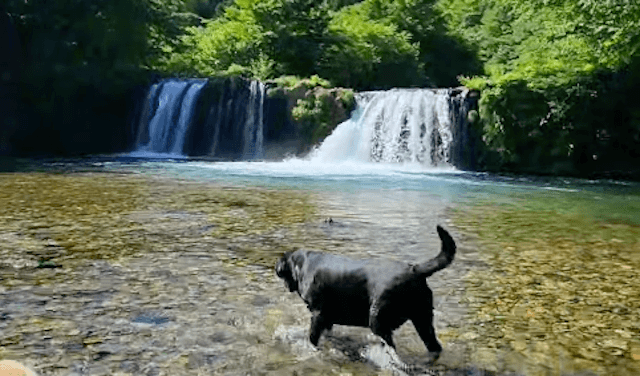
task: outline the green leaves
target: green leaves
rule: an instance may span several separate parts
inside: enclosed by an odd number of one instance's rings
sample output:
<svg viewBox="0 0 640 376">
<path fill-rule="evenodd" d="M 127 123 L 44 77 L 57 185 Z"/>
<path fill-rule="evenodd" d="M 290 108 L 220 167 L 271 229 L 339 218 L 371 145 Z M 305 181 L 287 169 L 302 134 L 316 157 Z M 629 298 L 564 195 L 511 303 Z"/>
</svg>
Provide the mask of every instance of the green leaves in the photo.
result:
<svg viewBox="0 0 640 376">
<path fill-rule="evenodd" d="M 600 62 L 607 67 L 616 67 L 630 62 L 630 57 L 636 55 L 640 50 L 640 4 L 634 1 L 624 0 L 608 0 L 604 1 L 580 0 L 578 2 L 581 30 L 588 35 L 592 44 L 597 47 L 602 56 Z"/>
<path fill-rule="evenodd" d="M 590 74 L 599 67 L 618 68 L 628 63 L 630 59 L 640 49 L 640 6 L 635 2 L 624 0 L 597 1 L 593 0 L 568 1 L 474 0 L 441 0 L 438 5 L 452 33 L 474 47 L 485 64 L 485 72 L 495 85 L 525 79 L 531 89 L 570 84 L 582 76 Z"/>
<path fill-rule="evenodd" d="M 447 22 L 450 33 L 474 49 L 483 63 L 484 75 L 462 79 L 463 83 L 482 90 L 480 114 L 483 121 L 483 138 L 491 153 L 500 162 L 489 167 L 552 173 L 575 173 L 579 170 L 606 169 L 618 169 L 620 159 L 638 158 L 633 152 L 623 156 L 612 149 L 636 150 L 640 140 L 634 137 L 633 111 L 627 106 L 619 106 L 615 113 L 606 109 L 604 91 L 608 92 L 610 102 L 617 103 L 633 92 L 630 84 L 613 84 L 631 68 L 630 64 L 640 51 L 640 5 L 636 2 L 621 0 L 594 1 L 542 0 L 531 1 L 515 0 L 440 0 L 437 7 Z M 609 155 L 606 163 L 598 156 Z M 626 134 L 616 140 L 612 135 Z"/>
<path fill-rule="evenodd" d="M 320 64 L 323 76 L 332 78 L 338 85 L 361 88 L 400 86 L 407 86 L 420 83 L 421 71 L 418 61 L 419 45 L 411 43 L 409 32 L 399 31 L 396 25 L 373 19 L 369 17 L 368 4 L 363 3 L 346 8 L 336 13 L 328 27 L 334 43 L 325 49 Z"/>
<path fill-rule="evenodd" d="M 261 26 L 265 33 L 265 43 L 266 53 L 283 68 L 281 74 L 288 74 L 309 76 L 317 71 L 316 63 L 326 42 L 326 33 L 329 20 L 328 8 L 323 4 L 319 4 L 314 0 L 267 0 L 265 1 L 255 1 L 250 5 L 249 9 L 254 15 L 257 23 Z"/>
<path fill-rule="evenodd" d="M 428 82 L 424 71 L 429 68 L 433 76 L 445 77 L 442 81 L 451 81 L 459 72 L 440 74 L 442 69 L 452 71 L 445 60 L 439 67 L 438 56 L 444 50 L 457 48 L 454 42 L 436 34 L 438 16 L 433 7 L 434 0 L 382 0 L 318 2 L 314 0 L 236 0 L 216 19 L 204 22 L 204 26 L 190 27 L 177 45 L 168 45 L 154 67 L 173 74 L 188 75 L 212 75 L 226 72 L 235 64 L 234 72 L 265 79 L 270 79 L 283 75 L 307 77 L 317 74 L 336 84 L 360 89 L 405 86 L 425 86 Z"/>
</svg>

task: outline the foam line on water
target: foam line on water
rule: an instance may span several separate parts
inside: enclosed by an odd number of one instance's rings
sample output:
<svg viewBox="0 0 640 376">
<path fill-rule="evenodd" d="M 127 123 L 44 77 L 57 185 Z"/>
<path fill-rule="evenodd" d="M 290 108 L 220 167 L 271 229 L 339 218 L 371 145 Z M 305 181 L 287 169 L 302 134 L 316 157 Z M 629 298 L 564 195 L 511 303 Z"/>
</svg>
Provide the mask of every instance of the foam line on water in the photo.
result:
<svg viewBox="0 0 640 376">
<path fill-rule="evenodd" d="M 219 163 L 197 162 L 190 163 L 194 166 L 230 173 L 236 172 L 245 175 L 281 177 L 342 178 L 357 177 L 396 177 L 403 176 L 407 178 L 421 178 L 424 173 L 435 174 L 456 174 L 462 172 L 451 167 L 441 168 L 429 168 L 417 163 L 405 164 L 379 163 L 373 163 L 350 161 L 327 163 L 293 158 L 280 162 L 225 162 Z"/>
<path fill-rule="evenodd" d="M 184 155 L 173 153 L 165 153 L 149 151 L 141 150 L 137 150 L 129 153 L 123 154 L 120 156 L 126 157 L 144 159 L 160 160 L 179 159 L 184 160 L 188 158 Z"/>
<path fill-rule="evenodd" d="M 209 171 L 213 174 L 262 179 L 282 179 L 291 180 L 302 179 L 319 182 L 323 181 L 350 182 L 357 184 L 359 180 L 364 186 L 375 186 L 377 182 L 382 187 L 403 189 L 434 190 L 443 189 L 448 186 L 453 190 L 458 190 L 463 186 L 472 186 L 493 188 L 513 188 L 529 190 L 535 190 L 539 189 L 564 192 L 578 192 L 580 189 L 538 184 L 534 181 L 525 181 L 494 177 L 485 180 L 482 173 L 475 173 L 458 170 L 452 167 L 428 167 L 419 163 L 382 163 L 350 161 L 336 162 L 319 162 L 315 160 L 292 158 L 281 162 L 261 162 L 251 161 L 229 162 L 189 162 L 185 164 L 203 172 Z"/>
</svg>

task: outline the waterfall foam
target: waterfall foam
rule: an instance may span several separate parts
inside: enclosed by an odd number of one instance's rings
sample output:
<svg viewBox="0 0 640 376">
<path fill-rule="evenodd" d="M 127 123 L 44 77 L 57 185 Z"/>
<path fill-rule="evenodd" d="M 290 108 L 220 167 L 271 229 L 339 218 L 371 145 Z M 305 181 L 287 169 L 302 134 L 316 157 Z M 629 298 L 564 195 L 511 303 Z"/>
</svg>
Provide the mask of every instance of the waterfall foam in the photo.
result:
<svg viewBox="0 0 640 376">
<path fill-rule="evenodd" d="M 460 132 L 458 125 L 460 119 L 459 106 L 455 102 L 460 100 L 461 89 L 395 89 L 387 91 L 375 91 L 356 94 L 357 105 L 350 119 L 340 124 L 311 155 L 311 161 L 324 162 L 373 162 L 409 164 L 415 164 L 432 167 L 454 167 L 454 136 Z"/>
</svg>

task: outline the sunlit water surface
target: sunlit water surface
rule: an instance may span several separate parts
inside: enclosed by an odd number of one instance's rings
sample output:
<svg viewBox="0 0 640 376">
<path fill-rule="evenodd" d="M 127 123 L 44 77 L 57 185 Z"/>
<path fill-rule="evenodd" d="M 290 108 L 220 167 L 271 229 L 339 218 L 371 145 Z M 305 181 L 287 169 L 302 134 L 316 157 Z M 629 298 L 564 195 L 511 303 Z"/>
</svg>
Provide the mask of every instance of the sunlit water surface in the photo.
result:
<svg viewBox="0 0 640 376">
<path fill-rule="evenodd" d="M 284 162 L 229 162 L 183 161 L 176 163 L 158 161 L 132 165 L 127 167 L 146 174 L 158 174 L 175 178 L 220 182 L 233 185 L 309 191 L 317 197 L 323 215 L 334 219 L 337 224 L 327 236 L 353 245 L 347 250 L 322 244 L 309 245 L 330 251 L 345 252 L 357 256 L 415 261 L 433 257 L 438 250 L 434 228 L 438 223 L 453 227 L 454 235 L 458 236 L 460 251 L 452 267 L 430 278 L 429 282 L 436 296 L 436 329 L 442 332 L 464 326 L 465 318 L 464 277 L 469 272 L 483 267 L 477 245 L 457 232 L 450 222 L 451 210 L 476 206 L 489 210 L 496 205 L 510 210 L 548 211 L 550 215 L 558 214 L 565 218 L 579 218 L 596 223 L 622 223 L 636 228 L 640 223 L 640 184 L 631 182 L 548 177 L 506 176 L 460 171 L 451 168 L 429 169 L 424 166 L 352 162 L 337 162 L 327 163 L 310 160 L 292 159 Z M 514 371 L 530 375 L 547 373 L 570 374 L 579 370 L 582 354 L 575 360 L 566 361 L 551 350 L 555 371 L 543 360 L 513 357 L 506 366 L 492 354 L 483 363 L 499 373 Z M 477 365 L 473 361 L 485 355 L 467 357 L 459 353 L 477 353 L 472 340 L 460 348 L 454 339 L 440 361 L 461 375 Z M 408 343 L 400 341 L 400 355 L 414 354 L 412 359 L 419 365 L 421 345 L 411 330 L 404 327 L 400 335 L 410 339 Z M 596 357 L 584 366 L 588 369 L 599 366 L 600 373 L 618 362 L 612 358 L 606 359 L 606 366 L 599 365 Z M 373 352 L 363 357 L 373 363 L 384 366 L 385 360 Z M 628 360 L 623 360 L 619 369 L 622 375 L 629 372 Z M 531 233 L 531 241 L 535 238 L 536 223 L 525 223 Z M 640 349 L 627 348 L 633 358 Z M 508 351 L 503 356 L 507 358 L 514 356 Z M 577 353 L 584 354 L 584 349 L 574 349 Z M 630 328 L 622 328 L 624 333 L 629 333 Z M 125 167 L 115 162 L 114 167 Z M 638 304 L 632 299 L 629 304 Z"/>
<path fill-rule="evenodd" d="M 566 212 L 578 211 L 602 220 L 616 219 L 640 224 L 640 183 L 610 180 L 592 180 L 556 177 L 512 176 L 501 176 L 492 174 L 461 171 L 451 168 L 430 169 L 418 164 L 403 165 L 378 163 L 344 162 L 325 163 L 293 158 L 283 162 L 211 162 L 168 157 L 164 160 L 159 153 L 154 160 L 130 158 L 130 154 L 96 164 L 107 169 L 122 169 L 180 179 L 189 179 L 222 183 L 241 186 L 304 190 L 318 193 L 355 212 L 364 211 L 384 220 L 385 216 L 414 211 L 429 216 L 428 204 L 449 206 L 466 205 L 485 202 L 520 205 L 531 197 L 547 199 L 550 209 Z"/>
<path fill-rule="evenodd" d="M 45 167 L 125 172 L 180 181 L 187 180 L 230 186 L 251 187 L 308 192 L 315 197 L 320 211 L 316 226 L 326 233 L 327 241 L 312 243 L 310 247 L 362 257 L 389 258 L 413 262 L 433 257 L 439 250 L 435 226 L 440 223 L 450 228 L 459 242 L 460 251 L 453 265 L 428 280 L 435 293 L 436 328 L 440 332 L 463 326 L 465 307 L 462 298 L 465 286 L 462 279 L 469 270 L 482 267 L 476 247 L 471 240 L 458 232 L 450 221 L 450 210 L 481 204 L 501 205 L 526 208 L 533 201 L 538 207 L 541 202 L 552 212 L 575 214 L 601 221 L 619 222 L 640 225 L 640 184 L 615 181 L 591 181 L 582 179 L 498 176 L 489 174 L 458 171 L 454 169 L 427 169 L 422 166 L 347 162 L 339 163 L 325 163 L 296 159 L 280 162 L 214 162 L 160 155 L 122 155 L 71 161 L 46 161 Z M 364 331 L 338 329 L 329 342 L 329 355 L 318 355 L 305 340 L 308 317 L 303 303 L 283 290 L 269 292 L 262 286 L 265 298 L 286 297 L 272 311 L 283 310 L 284 318 L 273 334 L 277 341 L 289 347 L 265 350 L 261 356 L 270 359 L 284 356 L 282 366 L 290 371 L 292 362 L 310 367 L 305 369 L 321 374 L 340 371 L 335 362 L 360 351 L 360 361 L 368 361 L 384 368 L 389 359 L 380 348 L 370 345 L 377 341 Z M 399 353 L 403 359 L 417 361 L 425 351 L 411 327 L 403 327 L 398 335 Z M 445 352 L 440 361 L 457 374 L 479 374 L 463 355 L 458 356 L 456 343 L 445 342 Z M 250 313 L 252 305 L 242 307 L 239 299 L 236 309 Z M 289 311 L 282 307 L 292 302 L 299 304 Z M 377 372 L 375 366 L 359 372 Z M 334 222 L 330 226 L 322 222 L 329 218 Z M 230 344 L 234 349 L 227 357 L 241 349 Z M 296 355 L 295 361 L 282 354 Z M 261 328 L 256 332 L 258 337 L 264 334 Z M 331 351 L 343 354 L 336 358 Z M 498 374 L 506 370 L 497 366 Z"/>
</svg>

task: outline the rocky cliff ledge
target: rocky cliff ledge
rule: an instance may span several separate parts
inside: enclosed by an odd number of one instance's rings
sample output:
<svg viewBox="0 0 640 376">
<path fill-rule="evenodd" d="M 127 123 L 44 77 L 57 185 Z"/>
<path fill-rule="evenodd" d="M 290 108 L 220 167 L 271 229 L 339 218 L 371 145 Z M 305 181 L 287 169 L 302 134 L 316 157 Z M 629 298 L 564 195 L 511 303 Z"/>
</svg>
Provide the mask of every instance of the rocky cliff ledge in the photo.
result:
<svg viewBox="0 0 640 376">
<path fill-rule="evenodd" d="M 267 149 L 282 154 L 281 147 L 288 148 L 288 153 L 297 154 L 304 153 L 327 137 L 337 125 L 348 119 L 355 106 L 354 92 L 350 89 L 340 88 L 329 88 L 328 83 L 322 80 L 313 78 L 300 80 L 283 80 L 267 82 L 268 88 L 265 106 L 265 128 L 268 134 L 267 139 L 275 140 Z"/>
</svg>

